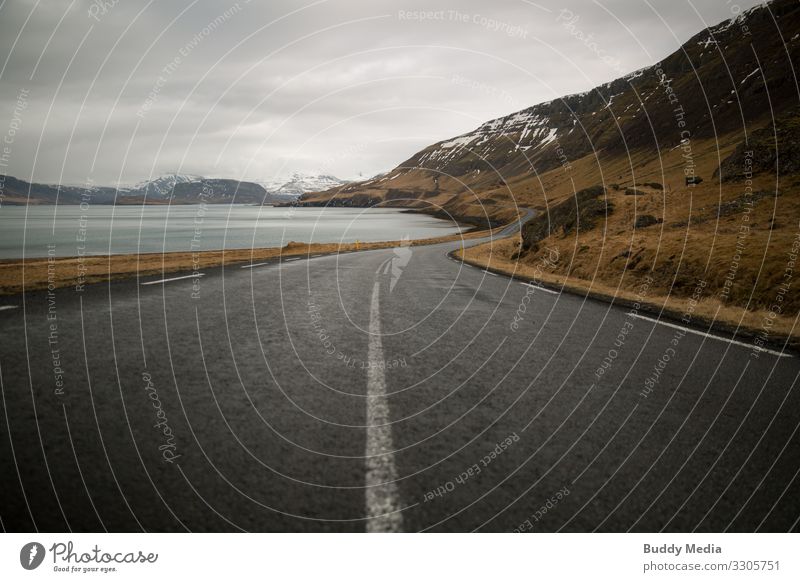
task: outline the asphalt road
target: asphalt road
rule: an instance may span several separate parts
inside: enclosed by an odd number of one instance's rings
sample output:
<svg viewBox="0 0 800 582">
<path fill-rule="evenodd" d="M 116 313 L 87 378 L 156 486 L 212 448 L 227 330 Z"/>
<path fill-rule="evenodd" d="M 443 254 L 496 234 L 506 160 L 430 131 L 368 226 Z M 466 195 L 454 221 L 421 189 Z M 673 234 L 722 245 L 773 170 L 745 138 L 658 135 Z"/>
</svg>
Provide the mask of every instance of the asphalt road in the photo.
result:
<svg viewBox="0 0 800 582">
<path fill-rule="evenodd" d="M 6 531 L 596 531 L 797 531 L 800 516 L 798 360 L 631 316 L 627 309 L 522 284 L 460 263 L 446 256 L 455 243 L 205 270 L 199 280 L 183 274 L 131 280 L 2 298 L 0 312 L 0 371 L 3 411 L 0 417 L 0 519 Z"/>
</svg>

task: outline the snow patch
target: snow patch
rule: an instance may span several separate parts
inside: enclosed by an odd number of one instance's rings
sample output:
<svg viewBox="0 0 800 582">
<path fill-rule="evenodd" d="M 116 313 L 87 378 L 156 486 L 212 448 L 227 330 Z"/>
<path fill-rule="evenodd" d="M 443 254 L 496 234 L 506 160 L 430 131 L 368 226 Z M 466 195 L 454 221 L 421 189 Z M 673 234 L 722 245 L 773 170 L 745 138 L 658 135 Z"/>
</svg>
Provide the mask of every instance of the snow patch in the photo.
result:
<svg viewBox="0 0 800 582">
<path fill-rule="evenodd" d="M 744 77 L 740 83 L 740 85 L 742 85 L 751 77 L 760 71 L 760 68 L 756 68 L 755 70 L 750 73 L 745 77 Z"/>
<path fill-rule="evenodd" d="M 551 128 L 546 136 L 540 141 L 539 147 L 544 146 L 552 142 L 556 139 L 557 132 L 557 128 Z"/>
<path fill-rule="evenodd" d="M 707 49 L 711 44 L 716 45 L 717 41 L 712 37 L 714 36 L 709 36 L 705 41 L 701 41 L 697 43 L 698 45 L 703 46 L 704 49 Z"/>
<path fill-rule="evenodd" d="M 440 147 L 447 149 L 455 147 L 461 147 L 466 145 L 470 143 L 475 140 L 475 136 L 472 134 L 466 134 L 448 141 L 441 143 Z"/>
</svg>

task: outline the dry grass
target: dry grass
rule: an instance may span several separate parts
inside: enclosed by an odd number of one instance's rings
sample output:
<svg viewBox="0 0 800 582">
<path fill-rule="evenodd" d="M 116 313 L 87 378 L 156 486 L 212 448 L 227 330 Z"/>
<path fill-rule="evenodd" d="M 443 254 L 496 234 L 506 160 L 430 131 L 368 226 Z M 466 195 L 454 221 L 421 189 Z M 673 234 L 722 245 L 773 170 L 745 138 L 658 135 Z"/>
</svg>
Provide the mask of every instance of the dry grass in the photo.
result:
<svg viewBox="0 0 800 582">
<path fill-rule="evenodd" d="M 705 180 L 694 188 L 685 187 L 681 151 L 660 152 L 658 157 L 638 152 L 630 158 L 585 158 L 573 163 L 571 172 L 556 170 L 512 184 L 519 205 L 535 207 L 542 213 L 584 188 L 603 183 L 614 210 L 592 230 L 565 233 L 556 231 L 539 244 L 539 249 L 517 257 L 519 240 L 505 241 L 467 250 L 467 259 L 508 273 L 515 270 L 525 276 L 532 274 L 550 250 L 557 249 L 561 261 L 541 276 L 543 281 L 610 298 L 631 299 L 647 274 L 655 278 L 648 301 L 654 309 L 682 313 L 687 307 L 696 283 L 701 279 L 708 284 L 695 312 L 696 316 L 734 328 L 739 326 L 754 333 L 760 329 L 773 306 L 779 308 L 770 336 L 800 337 L 794 321 L 800 310 L 800 267 L 794 266 L 791 251 L 800 243 L 800 180 L 795 176 L 782 178 L 778 184 L 774 175 L 764 174 L 753 178 L 752 193 L 767 192 L 748 209 L 734 202 L 745 198 L 744 182 L 721 183 L 712 176 L 720 161 L 739 143 L 736 135 L 713 140 L 692 142 L 696 173 Z M 662 222 L 645 228 L 633 228 L 636 218 L 648 214 Z M 625 196 L 624 189 L 634 185 L 648 193 L 641 196 Z M 646 181 L 663 184 L 664 190 L 641 187 Z M 788 271 L 790 289 L 784 294 L 779 293 Z M 731 277 L 732 284 L 726 292 L 726 277 Z M 747 235 L 739 239 L 740 229 L 745 227 Z"/>
<path fill-rule="evenodd" d="M 628 155 L 607 155 L 603 150 L 571 161 L 569 170 L 559 167 L 540 173 L 528 170 L 509 176 L 486 171 L 454 177 L 439 176 L 438 190 L 432 193 L 432 172 L 422 169 L 411 170 L 385 183 L 374 183 L 360 186 L 350 193 L 347 188 L 306 195 L 303 200 L 319 203 L 329 202 L 334 191 L 339 200 L 354 196 L 363 202 L 368 199 L 385 201 L 388 206 L 413 207 L 423 211 L 445 208 L 458 219 L 489 220 L 506 223 L 513 219 L 515 207 L 544 209 L 564 200 L 575 192 L 599 184 L 605 185 L 618 184 L 623 187 L 634 187 L 656 194 L 661 194 L 641 184 L 655 182 L 663 185 L 667 194 L 685 193 L 683 152 L 679 148 L 668 151 L 650 151 L 632 152 Z M 720 161 L 733 151 L 743 137 L 735 133 L 714 139 L 694 140 L 692 154 L 697 174 L 706 180 L 694 189 L 694 193 L 719 191 L 718 183 L 712 182 L 711 178 Z M 394 190 L 408 193 L 406 199 L 390 200 L 386 197 Z"/>
<path fill-rule="evenodd" d="M 468 248 L 455 254 L 470 263 L 526 280 L 536 280 L 554 287 L 563 287 L 566 291 L 607 301 L 614 299 L 629 302 L 639 301 L 650 313 L 660 313 L 677 318 L 691 309 L 693 321 L 727 330 L 738 329 L 741 335 L 751 336 L 759 333 L 769 312 L 763 309 L 748 310 L 722 301 L 715 296 L 704 296 L 694 307 L 690 307 L 690 298 L 670 293 L 668 288 L 655 284 L 651 285 L 644 299 L 639 292 L 643 277 L 636 275 L 630 275 L 630 285 L 617 285 L 599 276 L 586 278 L 559 272 L 563 267 L 550 267 L 542 260 L 549 251 L 558 247 L 550 246 L 539 255 L 537 261 L 511 259 L 519 246 L 519 236 Z M 796 314 L 776 317 L 770 331 L 770 338 L 773 343 L 780 343 L 788 336 L 790 345 L 795 349 L 800 345 L 800 328 L 795 319 Z M 560 260 L 570 260 L 559 251 Z"/>
</svg>

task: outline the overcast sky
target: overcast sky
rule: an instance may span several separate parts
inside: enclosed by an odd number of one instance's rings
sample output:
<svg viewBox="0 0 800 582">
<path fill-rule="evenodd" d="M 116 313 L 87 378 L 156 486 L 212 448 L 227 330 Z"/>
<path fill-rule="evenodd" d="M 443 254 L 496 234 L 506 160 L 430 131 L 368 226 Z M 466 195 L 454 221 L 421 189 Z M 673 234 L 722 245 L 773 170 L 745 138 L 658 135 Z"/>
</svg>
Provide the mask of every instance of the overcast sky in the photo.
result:
<svg viewBox="0 0 800 582">
<path fill-rule="evenodd" d="M 583 91 L 664 58 L 695 33 L 756 4 L 756 0 L 551 0 L 303 1 L 115 0 L 4 0 L 0 7 L 0 129 L 6 148 L 0 172 L 44 182 L 115 184 L 133 182 L 170 171 L 242 179 L 269 180 L 297 171 L 329 173 L 345 178 L 365 177 L 392 168 L 428 144 L 469 131 L 482 122 L 566 94 Z"/>
</svg>

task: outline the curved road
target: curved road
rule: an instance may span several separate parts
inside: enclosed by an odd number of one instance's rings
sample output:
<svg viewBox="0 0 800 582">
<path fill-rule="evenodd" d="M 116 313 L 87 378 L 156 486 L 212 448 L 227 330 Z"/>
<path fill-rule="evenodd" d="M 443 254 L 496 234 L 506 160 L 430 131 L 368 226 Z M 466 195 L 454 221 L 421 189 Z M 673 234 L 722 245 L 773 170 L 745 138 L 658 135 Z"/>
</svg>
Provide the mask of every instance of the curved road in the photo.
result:
<svg viewBox="0 0 800 582">
<path fill-rule="evenodd" d="M 467 266 L 446 256 L 457 242 L 206 270 L 198 280 L 184 274 L 125 281 L 3 298 L 0 319 L 2 527 L 10 531 L 419 531 L 649 531 L 797 531 L 800 514 L 798 360 L 636 317 L 622 308 L 526 285 Z"/>
</svg>

